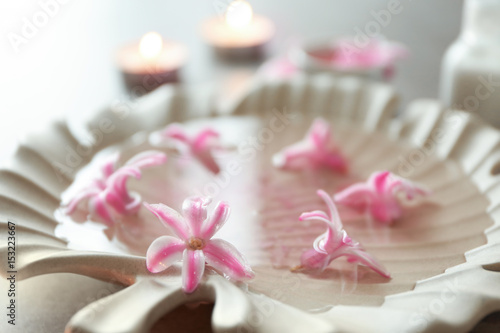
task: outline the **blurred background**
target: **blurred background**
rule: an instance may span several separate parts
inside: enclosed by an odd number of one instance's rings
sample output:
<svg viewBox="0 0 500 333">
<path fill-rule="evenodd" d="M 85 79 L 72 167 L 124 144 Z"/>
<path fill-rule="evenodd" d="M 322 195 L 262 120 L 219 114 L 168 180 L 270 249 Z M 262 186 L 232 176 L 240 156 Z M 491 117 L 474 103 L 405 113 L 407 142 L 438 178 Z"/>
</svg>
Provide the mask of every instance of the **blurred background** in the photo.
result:
<svg viewBox="0 0 500 333">
<path fill-rule="evenodd" d="M 114 56 L 117 49 L 125 43 L 138 40 L 148 31 L 157 31 L 165 38 L 176 40 L 187 47 L 189 55 L 182 73 L 182 84 L 223 87 L 234 76 L 251 77 L 260 63 L 236 64 L 219 60 L 200 35 L 200 24 L 203 20 L 220 14 L 221 8 L 229 2 L 222 0 L 193 0 L 173 1 L 167 0 L 129 1 L 65 0 L 57 1 L 58 7 L 43 26 L 14 48 L 12 41 L 13 34 L 20 35 L 27 19 L 31 23 L 49 0 L 32 0 L 14 1 L 0 0 L 0 160 L 4 160 L 15 145 L 16 139 L 53 119 L 73 115 L 77 116 L 109 105 L 112 101 L 127 96 Z M 344 35 L 354 35 L 376 19 L 377 12 L 387 9 L 389 3 L 399 3 L 400 13 L 391 17 L 388 24 L 380 25 L 380 33 L 390 39 L 402 42 L 410 51 L 409 58 L 398 63 L 396 76 L 392 82 L 402 97 L 402 107 L 415 98 L 437 98 L 440 64 L 444 51 L 457 36 L 460 28 L 462 1 L 452 0 L 401 1 L 279 0 L 250 0 L 254 12 L 267 17 L 275 23 L 276 34 L 268 46 L 265 59 L 285 52 L 289 45 L 297 41 Z"/>
</svg>

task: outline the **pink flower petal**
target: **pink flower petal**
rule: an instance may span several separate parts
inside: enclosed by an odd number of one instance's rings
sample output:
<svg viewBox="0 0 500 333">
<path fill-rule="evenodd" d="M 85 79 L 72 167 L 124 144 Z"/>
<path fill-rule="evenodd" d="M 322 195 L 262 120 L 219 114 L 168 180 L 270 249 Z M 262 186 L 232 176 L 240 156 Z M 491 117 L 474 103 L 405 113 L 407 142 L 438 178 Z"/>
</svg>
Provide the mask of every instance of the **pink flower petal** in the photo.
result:
<svg viewBox="0 0 500 333">
<path fill-rule="evenodd" d="M 278 153 L 273 156 L 273 164 L 277 167 L 287 170 L 293 170 L 316 169 L 323 168 L 330 169 L 337 172 L 344 173 L 348 172 L 347 161 L 341 153 L 336 144 L 331 133 L 331 128 L 329 123 L 321 118 L 316 118 L 312 124 L 305 138 L 301 141 L 284 148 Z"/>
<path fill-rule="evenodd" d="M 129 177 L 133 177 L 137 179 L 141 179 L 141 173 L 139 169 L 131 167 L 122 167 L 109 177 L 106 183 L 106 190 L 115 192 L 116 196 L 120 198 L 124 201 L 127 201 L 129 198 L 129 194 L 127 189 L 126 184 L 129 178 Z"/>
<path fill-rule="evenodd" d="M 106 191 L 108 192 L 104 192 L 105 198 L 105 202 L 110 206 L 119 214 L 125 215 L 126 211 L 123 200 L 115 191 Z"/>
<path fill-rule="evenodd" d="M 312 164 L 310 159 L 311 155 L 310 151 L 311 147 L 309 143 L 300 142 L 293 145 L 286 147 L 281 151 L 273 156 L 273 165 L 276 167 L 287 170 L 303 170 L 309 168 L 316 168 Z"/>
<path fill-rule="evenodd" d="M 342 229 L 343 227 L 338 211 L 331 197 L 323 190 L 318 190 L 317 193 L 318 196 L 323 199 L 323 200 L 326 204 L 329 210 L 330 221 L 331 221 L 333 226 L 338 229 Z"/>
<path fill-rule="evenodd" d="M 327 154 L 323 159 L 323 160 L 322 164 L 328 169 L 334 170 L 342 174 L 344 174 L 348 173 L 348 167 L 346 159 L 341 155 L 338 153 L 334 153 L 336 154 Z"/>
<path fill-rule="evenodd" d="M 171 208 L 163 204 L 152 204 L 144 203 L 144 206 L 154 214 L 156 215 L 159 220 L 176 234 L 180 238 L 183 240 L 187 240 L 190 236 L 190 232 L 189 228 L 186 224 L 184 218 L 177 212 Z"/>
<path fill-rule="evenodd" d="M 103 192 L 105 197 L 106 203 L 112 207 L 118 214 L 125 215 L 136 213 L 138 211 L 140 203 L 136 202 L 141 199 L 138 194 L 129 193 L 129 192 L 126 186 L 129 177 L 141 178 L 141 174 L 140 170 L 136 168 L 128 166 L 129 167 L 122 167 L 107 179 L 106 187 Z"/>
<path fill-rule="evenodd" d="M 139 211 L 142 201 L 142 199 L 140 195 L 136 193 L 127 193 L 128 197 L 126 201 L 115 191 L 105 191 L 105 199 L 106 203 L 114 209 L 118 214 L 125 215 L 131 215 L 135 214 Z"/>
<path fill-rule="evenodd" d="M 180 124 L 176 123 L 173 123 L 166 127 L 161 133 L 163 137 L 176 139 L 187 144 L 188 144 L 190 140 L 188 136 L 186 134 L 183 128 Z"/>
<path fill-rule="evenodd" d="M 314 121 L 309 130 L 308 135 L 309 138 L 316 147 L 320 149 L 327 148 L 335 148 L 333 147 L 329 147 L 331 144 L 331 130 L 330 126 L 326 121 L 321 118 L 314 119 Z"/>
<path fill-rule="evenodd" d="M 207 244 L 203 250 L 205 254 L 207 263 L 224 274 L 235 280 L 241 280 L 251 278 L 253 278 L 254 274 L 245 259 L 235 247 L 228 242 L 221 239 L 214 239 Z"/>
<path fill-rule="evenodd" d="M 212 151 L 217 146 L 215 140 L 219 138 L 219 133 L 211 128 L 206 128 L 198 133 L 192 141 L 191 146 L 191 151 L 194 157 L 201 163 L 210 171 L 215 174 L 220 173 L 220 167 L 216 162 L 213 155 Z"/>
<path fill-rule="evenodd" d="M 108 177 L 115 172 L 120 155 L 119 153 L 116 153 L 112 155 L 107 159 L 106 159 L 101 168 L 104 178 Z"/>
<path fill-rule="evenodd" d="M 219 138 L 219 132 L 218 132 L 211 128 L 206 128 L 198 133 L 193 141 L 192 147 L 194 151 L 197 151 L 204 150 L 212 148 L 212 147 L 211 143 L 214 138 Z"/>
<path fill-rule="evenodd" d="M 368 182 L 373 185 L 376 191 L 380 193 L 383 193 L 386 189 L 387 183 L 391 174 L 390 173 L 389 171 L 382 171 L 384 172 L 376 173 L 372 174 L 369 179 Z"/>
<path fill-rule="evenodd" d="M 142 199 L 140 195 L 136 193 L 131 193 L 131 200 L 126 204 L 125 209 L 127 215 L 129 215 L 136 214 L 140 209 L 142 203 Z"/>
<path fill-rule="evenodd" d="M 156 239 L 149 247 L 147 251 L 146 257 L 146 261 L 147 267 L 150 272 L 155 273 L 165 270 L 175 262 L 182 259 L 183 251 L 185 250 L 186 246 L 184 242 L 176 238 L 169 236 L 163 236 Z"/>
<path fill-rule="evenodd" d="M 410 181 L 394 175 L 388 171 L 374 172 L 369 178 L 366 183 L 357 183 L 341 191 L 334 196 L 336 202 L 360 211 L 367 211 L 378 221 L 387 224 L 389 224 L 398 219 L 403 215 L 404 202 L 401 202 L 399 195 L 401 194 L 408 200 L 412 200 L 416 198 L 428 195 L 430 192 L 421 186 Z"/>
<path fill-rule="evenodd" d="M 153 166 L 161 165 L 167 161 L 167 157 L 164 153 L 156 151 L 146 151 L 136 155 L 126 162 L 125 166 L 129 166 L 141 169 Z"/>
<path fill-rule="evenodd" d="M 202 225 L 207 218 L 207 208 L 211 201 L 211 198 L 199 197 L 191 197 L 185 200 L 184 200 L 182 208 L 184 217 L 189 225 L 192 235 L 198 237 L 200 233 Z"/>
<path fill-rule="evenodd" d="M 96 189 L 95 188 L 91 188 L 83 190 L 79 193 L 73 198 L 70 201 L 67 205 L 65 211 L 66 214 L 71 215 L 76 209 L 80 203 L 89 198 L 99 193 L 100 192 Z"/>
<path fill-rule="evenodd" d="M 213 129 L 209 128 L 203 129 L 193 136 L 189 136 L 180 124 L 170 124 L 162 133 L 163 137 L 174 139 L 179 141 L 186 145 L 190 154 L 201 163 L 209 170 L 215 174 L 220 173 L 220 168 L 214 158 L 212 153 L 213 149 L 217 148 L 216 139 L 219 139 L 219 133 Z"/>
<path fill-rule="evenodd" d="M 417 184 L 405 179 L 397 179 L 390 184 L 390 189 L 393 193 L 397 194 L 401 192 L 405 194 L 407 200 L 412 200 L 418 197 L 427 196 L 431 194 L 431 191 L 421 185 Z"/>
<path fill-rule="evenodd" d="M 213 156 L 211 150 L 201 150 L 203 151 L 198 151 L 194 156 L 201 164 L 211 172 L 214 174 L 218 174 L 220 172 L 220 168 Z"/>
<path fill-rule="evenodd" d="M 301 214 L 299 218 L 299 221 L 313 220 L 320 220 L 326 223 L 326 224 L 330 224 L 329 216 L 324 212 L 319 210 L 315 210 L 317 211 L 306 212 Z"/>
<path fill-rule="evenodd" d="M 367 266 L 374 271 L 383 277 L 390 278 L 391 276 L 384 266 L 381 264 L 373 257 L 365 251 L 361 249 L 349 249 L 348 252 L 353 254 L 346 254 L 349 262 L 358 262 L 363 264 Z"/>
<path fill-rule="evenodd" d="M 385 224 L 389 224 L 398 219 L 403 215 L 403 211 L 401 207 L 396 199 L 392 200 L 387 200 L 384 202 L 376 202 L 370 206 L 370 213 L 376 220 Z"/>
<path fill-rule="evenodd" d="M 191 293 L 196 290 L 203 276 L 205 268 L 205 257 L 203 251 L 199 250 L 195 251 L 186 249 L 183 254 L 182 284 L 183 291 L 186 293 Z"/>
<path fill-rule="evenodd" d="M 388 66 L 392 66 L 396 60 L 405 58 L 408 54 L 408 50 L 404 46 L 397 43 L 379 39 L 372 39 L 364 47 L 360 48 L 355 52 L 350 51 L 355 43 L 351 38 L 342 38 L 332 45 L 330 52 L 333 56 L 328 59 L 332 67 L 346 70 L 351 69 L 362 69 L 366 70 L 372 68 L 378 68 Z"/>
<path fill-rule="evenodd" d="M 301 256 L 301 265 L 306 268 L 314 269 L 322 271 L 329 265 L 330 259 L 327 253 L 319 252 L 314 249 L 311 249 L 304 252 Z"/>
<path fill-rule="evenodd" d="M 104 193 L 102 192 L 96 196 L 92 197 L 89 201 L 89 211 L 92 217 L 99 217 L 106 225 L 110 227 L 114 225 L 114 220 L 105 200 Z"/>
<path fill-rule="evenodd" d="M 201 237 L 206 239 L 210 239 L 225 223 L 230 213 L 230 208 L 228 203 L 220 201 L 217 205 L 211 215 L 202 226 L 201 233 Z"/>
<path fill-rule="evenodd" d="M 355 209 L 364 209 L 371 202 L 374 195 L 372 189 L 363 183 L 358 183 L 351 186 L 339 192 L 334 195 L 334 200 L 338 203 L 349 206 Z"/>
</svg>

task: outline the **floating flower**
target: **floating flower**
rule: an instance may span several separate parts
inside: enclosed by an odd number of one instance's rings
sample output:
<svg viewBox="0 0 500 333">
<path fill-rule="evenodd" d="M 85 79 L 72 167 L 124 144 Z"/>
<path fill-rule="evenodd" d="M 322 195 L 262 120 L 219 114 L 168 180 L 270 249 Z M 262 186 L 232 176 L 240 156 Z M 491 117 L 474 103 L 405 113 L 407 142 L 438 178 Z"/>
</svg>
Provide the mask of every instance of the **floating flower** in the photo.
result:
<svg viewBox="0 0 500 333">
<path fill-rule="evenodd" d="M 168 159 L 165 154 L 155 151 L 147 151 L 136 155 L 126 162 L 124 166 L 117 168 L 117 162 L 119 158 L 119 154 L 112 155 L 109 159 L 104 162 L 101 168 L 101 175 L 93 180 L 89 185 L 78 192 L 74 197 L 70 199 L 66 207 L 65 213 L 69 215 L 73 214 L 82 202 L 87 205 L 86 210 L 91 217 L 105 224 L 109 227 L 113 226 L 118 216 L 129 215 L 137 213 L 140 208 L 141 198 L 138 193 L 128 191 L 126 184 L 128 179 L 132 177 L 139 179 L 141 178 L 141 169 L 162 164 Z"/>
<path fill-rule="evenodd" d="M 345 37 L 336 40 L 332 43 L 321 48 L 311 49 L 306 51 L 307 55 L 318 62 L 323 66 L 326 66 L 338 71 L 360 73 L 381 69 L 384 80 L 390 80 L 394 73 L 394 65 L 397 60 L 406 58 L 408 55 L 408 51 L 405 46 L 399 43 L 380 39 L 371 39 L 362 47 L 358 47 L 353 39 L 349 37 Z"/>
<path fill-rule="evenodd" d="M 301 266 L 296 267 L 292 270 L 311 269 L 323 271 L 334 259 L 345 256 L 348 262 L 364 264 L 382 276 L 387 278 L 391 278 L 389 272 L 373 257 L 364 250 L 360 244 L 349 237 L 344 229 L 335 205 L 332 199 L 327 193 L 322 190 L 318 190 L 317 194 L 324 200 L 329 209 L 329 215 L 323 211 L 315 211 L 303 213 L 298 220 L 304 221 L 307 220 L 319 220 L 325 222 L 328 230 L 314 241 L 313 248 L 303 253 L 301 257 Z"/>
<path fill-rule="evenodd" d="M 178 237 L 163 236 L 156 239 L 150 246 L 147 252 L 146 259 L 147 267 L 150 272 L 155 273 L 165 270 L 174 263 L 182 259 L 183 263 L 182 274 L 182 288 L 187 293 L 191 293 L 196 289 L 203 275 L 205 268 L 205 262 L 223 274 L 237 281 L 252 278 L 254 274 L 244 258 L 233 245 L 222 239 L 211 239 L 214 234 L 224 225 L 229 215 L 230 208 L 226 202 L 219 202 L 210 217 L 207 213 L 207 206 L 211 203 L 211 198 L 197 197 L 192 197 L 185 200 L 182 207 L 183 216 L 171 208 L 163 204 L 143 204 Z"/>
<path fill-rule="evenodd" d="M 285 148 L 280 152 L 274 155 L 273 162 L 274 166 L 284 169 L 295 170 L 327 168 L 342 173 L 347 173 L 348 169 L 346 160 L 341 153 L 332 136 L 330 124 L 322 118 L 317 118 L 314 121 L 305 138 L 301 141 Z"/>
<path fill-rule="evenodd" d="M 160 134 L 162 138 L 174 139 L 182 144 L 185 152 L 189 154 L 200 162 L 209 170 L 213 173 L 216 174 L 220 172 L 220 168 L 213 156 L 213 150 L 219 147 L 218 140 L 220 136 L 220 133 L 211 128 L 206 128 L 193 135 L 188 135 L 183 127 L 178 124 L 171 124 L 164 129 Z"/>
<path fill-rule="evenodd" d="M 331 53 L 323 53 L 323 59 L 340 68 L 353 69 L 374 68 L 394 65 L 395 60 L 403 59 L 408 56 L 408 50 L 402 44 L 381 39 L 370 39 L 366 45 L 362 47 L 356 47 L 354 41 L 349 38 L 344 38 L 337 41 L 332 45 Z"/>
<path fill-rule="evenodd" d="M 410 181 L 397 176 L 386 170 L 381 172 L 374 172 L 369 178 L 366 183 L 357 183 L 335 194 L 334 198 L 336 202 L 353 208 L 359 211 L 367 211 L 378 221 L 388 224 L 401 217 L 403 213 L 404 201 L 408 203 L 419 197 L 430 195 L 430 191 Z"/>
</svg>

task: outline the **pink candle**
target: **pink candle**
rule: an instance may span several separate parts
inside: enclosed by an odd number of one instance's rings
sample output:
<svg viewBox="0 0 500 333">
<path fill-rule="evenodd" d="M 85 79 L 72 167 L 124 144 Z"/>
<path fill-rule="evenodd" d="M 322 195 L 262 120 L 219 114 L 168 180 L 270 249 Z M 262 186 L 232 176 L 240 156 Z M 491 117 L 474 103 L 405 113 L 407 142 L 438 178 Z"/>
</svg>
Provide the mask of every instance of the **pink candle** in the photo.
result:
<svg viewBox="0 0 500 333">
<path fill-rule="evenodd" d="M 218 18 L 212 18 L 204 22 L 201 27 L 203 37 L 214 49 L 219 56 L 230 59 L 257 58 L 261 56 L 263 47 L 272 37 L 275 31 L 274 24 L 267 18 L 253 14 L 253 10 L 249 3 L 243 0 L 236 0 L 229 5 L 226 11 L 224 19 Z"/>
<path fill-rule="evenodd" d="M 163 84 L 179 82 L 179 72 L 186 60 L 187 56 L 186 48 L 181 44 L 177 42 L 164 40 L 157 32 L 149 32 L 143 36 L 139 42 L 128 44 L 119 49 L 117 53 L 117 62 L 122 72 L 126 86 L 129 90 L 138 95 L 151 91 Z"/>
</svg>

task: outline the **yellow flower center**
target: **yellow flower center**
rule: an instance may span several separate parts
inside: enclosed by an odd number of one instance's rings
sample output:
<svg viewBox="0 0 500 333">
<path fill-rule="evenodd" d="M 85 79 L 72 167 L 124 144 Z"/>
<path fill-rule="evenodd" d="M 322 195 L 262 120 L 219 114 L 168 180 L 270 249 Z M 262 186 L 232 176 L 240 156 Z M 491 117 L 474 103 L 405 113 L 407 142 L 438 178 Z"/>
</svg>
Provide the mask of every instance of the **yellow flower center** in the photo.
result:
<svg viewBox="0 0 500 333">
<path fill-rule="evenodd" d="M 204 248 L 205 246 L 205 241 L 202 239 L 196 237 L 192 237 L 188 242 L 188 246 L 193 250 L 200 250 Z"/>
</svg>

